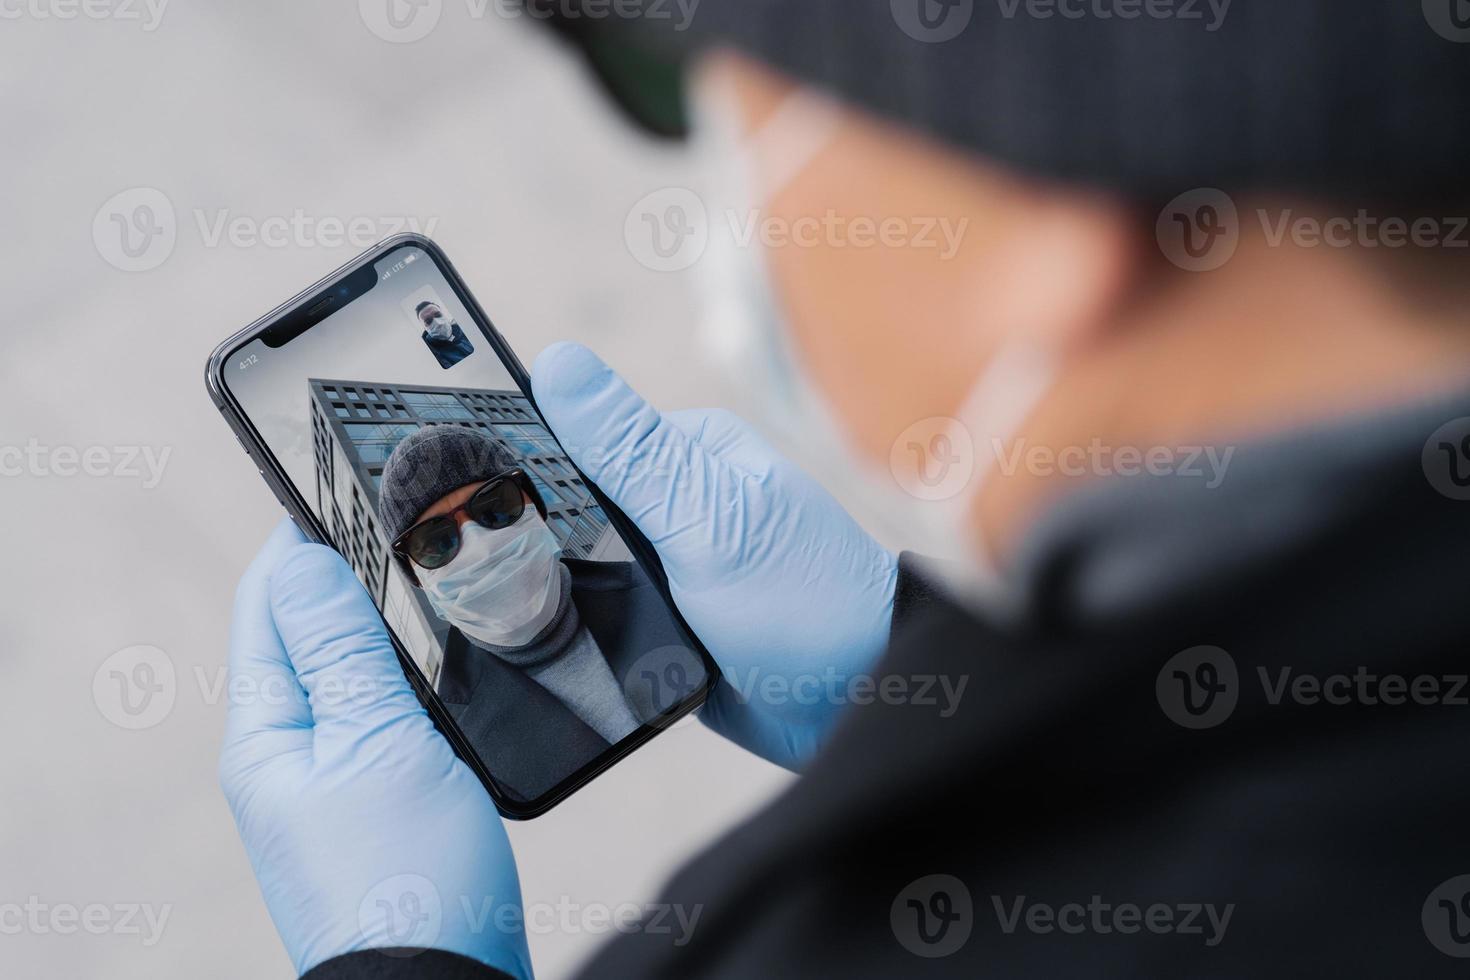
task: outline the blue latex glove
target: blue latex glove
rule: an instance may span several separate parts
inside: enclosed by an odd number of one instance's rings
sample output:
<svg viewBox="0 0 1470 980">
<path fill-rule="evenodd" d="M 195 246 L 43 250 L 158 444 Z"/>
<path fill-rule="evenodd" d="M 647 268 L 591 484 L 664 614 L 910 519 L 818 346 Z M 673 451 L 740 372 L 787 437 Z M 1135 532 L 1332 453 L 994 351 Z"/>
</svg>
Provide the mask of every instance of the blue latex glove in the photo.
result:
<svg viewBox="0 0 1470 980">
<path fill-rule="evenodd" d="M 897 559 L 867 535 L 822 487 L 778 454 L 741 419 L 725 411 L 657 412 L 587 348 L 565 342 L 546 349 L 533 365 L 533 386 L 539 408 L 574 461 L 645 533 L 663 561 L 675 603 L 726 675 L 701 716 L 711 728 L 768 760 L 795 770 L 811 758 L 849 698 L 848 682 L 869 670 L 887 644 L 897 577 Z"/>
<path fill-rule="evenodd" d="M 235 605 L 230 654 L 230 705 L 219 777 L 271 915 L 298 972 L 353 950 L 422 946 L 459 953 L 525 979 L 531 976 L 515 862 L 500 818 L 484 787 L 439 735 L 405 679 L 373 603 L 343 560 L 326 547 L 307 543 L 289 520 L 276 529 L 239 584 Z"/>
</svg>

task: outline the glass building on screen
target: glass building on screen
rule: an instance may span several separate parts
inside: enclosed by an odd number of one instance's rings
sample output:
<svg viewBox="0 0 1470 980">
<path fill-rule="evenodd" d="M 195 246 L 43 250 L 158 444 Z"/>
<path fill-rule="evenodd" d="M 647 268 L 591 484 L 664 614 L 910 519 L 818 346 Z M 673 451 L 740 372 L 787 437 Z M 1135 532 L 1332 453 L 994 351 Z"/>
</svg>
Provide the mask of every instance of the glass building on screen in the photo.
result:
<svg viewBox="0 0 1470 980">
<path fill-rule="evenodd" d="M 629 553 L 570 462 L 520 392 L 437 387 L 364 381 L 313 379 L 308 381 L 315 470 L 315 504 L 335 548 L 343 554 L 431 682 L 437 681 L 440 657 L 449 627 L 439 620 L 393 559 L 377 516 L 377 497 L 384 465 L 397 443 L 418 429 L 430 425 L 458 425 L 487 431 L 508 445 L 541 494 L 548 508 L 547 522 L 568 557 L 607 561 L 628 561 Z"/>
</svg>

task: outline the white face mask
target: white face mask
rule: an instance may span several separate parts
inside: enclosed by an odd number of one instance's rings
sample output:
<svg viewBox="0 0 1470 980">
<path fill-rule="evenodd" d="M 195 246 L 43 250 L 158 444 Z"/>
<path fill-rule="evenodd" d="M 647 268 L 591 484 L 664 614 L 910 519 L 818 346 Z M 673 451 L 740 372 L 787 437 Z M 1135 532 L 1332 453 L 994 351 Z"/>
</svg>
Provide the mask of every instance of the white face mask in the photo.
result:
<svg viewBox="0 0 1470 980">
<path fill-rule="evenodd" d="M 471 638 L 492 646 L 517 647 L 526 645 L 555 617 L 561 597 L 561 567 L 556 539 L 534 508 L 528 507 L 519 522 L 505 529 L 491 530 L 469 521 L 461 529 L 461 549 L 450 564 L 438 570 L 415 569 L 434 611 Z"/>
<path fill-rule="evenodd" d="M 895 446 L 890 468 L 876 466 L 854 452 L 827 403 L 798 362 L 757 239 L 738 241 L 727 217 L 733 213 L 743 224 L 754 209 L 772 199 L 830 143 L 836 127 L 836 110 L 824 98 L 804 91 L 790 96 L 755 133 L 741 141 L 735 128 L 736 115 L 725 94 L 706 82 L 695 87 L 696 139 L 710 182 L 711 243 L 695 271 L 700 277 L 703 340 L 745 389 L 752 389 L 765 426 L 776 432 L 816 468 L 844 486 L 853 518 L 881 540 L 937 560 L 933 570 L 957 597 L 993 616 L 1008 617 L 1019 603 L 972 526 L 975 505 L 997 462 L 996 446 L 1010 443 L 1050 388 L 1055 376 L 1054 359 L 1037 345 L 1019 345 L 997 351 L 972 388 L 956 416 L 926 429 L 925 454 L 937 438 L 947 439 L 952 455 L 971 467 L 969 479 L 928 487 L 919 471 L 929 460 L 906 446 Z M 903 343 L 902 332 L 895 327 L 894 343 Z"/>
<path fill-rule="evenodd" d="M 451 339 L 453 335 L 452 322 L 442 316 L 434 317 L 427 329 L 430 338 L 439 341 L 446 341 Z"/>
</svg>

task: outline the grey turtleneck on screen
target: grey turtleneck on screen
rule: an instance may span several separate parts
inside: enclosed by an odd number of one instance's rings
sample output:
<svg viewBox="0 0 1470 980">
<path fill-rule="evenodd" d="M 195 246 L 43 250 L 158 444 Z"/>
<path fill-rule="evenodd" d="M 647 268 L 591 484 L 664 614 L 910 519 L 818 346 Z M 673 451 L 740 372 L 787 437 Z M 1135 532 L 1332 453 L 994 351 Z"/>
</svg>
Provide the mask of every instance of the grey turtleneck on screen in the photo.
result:
<svg viewBox="0 0 1470 980">
<path fill-rule="evenodd" d="M 582 625 L 571 596 L 571 573 L 564 564 L 561 569 L 561 596 L 558 611 L 550 623 L 525 647 L 508 648 L 472 641 L 472 645 L 522 670 L 560 701 L 580 719 L 610 743 L 617 743 L 640 725 L 605 657 L 588 630 Z"/>
</svg>

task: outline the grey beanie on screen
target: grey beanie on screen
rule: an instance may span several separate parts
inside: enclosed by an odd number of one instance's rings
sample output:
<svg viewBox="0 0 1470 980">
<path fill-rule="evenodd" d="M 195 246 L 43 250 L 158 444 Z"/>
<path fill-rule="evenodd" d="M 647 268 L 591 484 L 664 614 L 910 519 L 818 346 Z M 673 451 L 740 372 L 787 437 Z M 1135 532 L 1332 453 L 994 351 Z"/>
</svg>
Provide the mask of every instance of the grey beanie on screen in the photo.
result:
<svg viewBox="0 0 1470 980">
<path fill-rule="evenodd" d="M 420 514 L 443 496 L 467 485 L 487 480 L 517 466 L 517 458 L 503 442 L 484 431 L 455 425 L 436 425 L 421 429 L 400 442 L 389 458 L 383 471 L 378 506 L 381 523 L 390 542 L 412 526 Z"/>
</svg>

